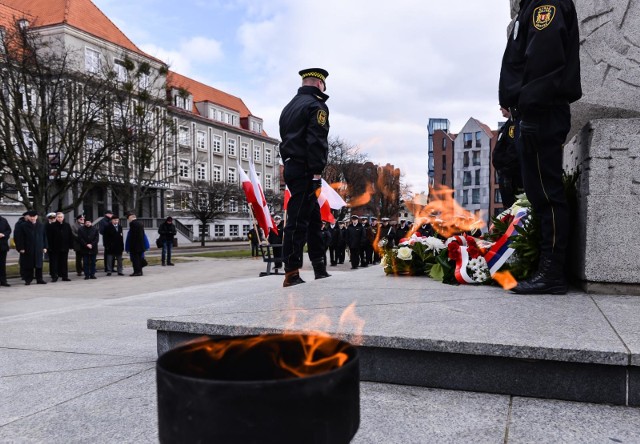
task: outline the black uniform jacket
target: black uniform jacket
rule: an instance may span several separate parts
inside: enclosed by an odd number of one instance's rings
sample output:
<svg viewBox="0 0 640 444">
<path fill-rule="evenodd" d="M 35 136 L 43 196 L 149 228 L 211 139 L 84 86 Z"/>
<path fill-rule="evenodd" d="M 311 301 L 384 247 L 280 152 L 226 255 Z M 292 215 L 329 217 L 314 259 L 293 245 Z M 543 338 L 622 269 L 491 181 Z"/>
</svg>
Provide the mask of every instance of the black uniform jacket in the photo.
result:
<svg viewBox="0 0 640 444">
<path fill-rule="evenodd" d="M 496 144 L 492 156 L 492 164 L 499 172 L 508 171 L 518 171 L 519 166 L 515 142 L 515 123 L 512 119 L 508 119 L 499 131 Z"/>
<path fill-rule="evenodd" d="M 105 228 L 103 239 L 103 244 L 105 249 L 105 253 L 111 255 L 121 255 L 124 250 L 124 244 L 123 229 L 119 223 L 117 227 L 111 224 Z"/>
<path fill-rule="evenodd" d="M 74 244 L 74 240 L 70 224 L 63 221 L 62 223 L 56 221 L 56 222 L 47 224 L 45 229 L 46 231 L 49 253 L 68 253 L 70 249 L 72 249 Z"/>
<path fill-rule="evenodd" d="M 304 164 L 309 174 L 321 174 L 327 164 L 328 152 L 329 111 L 325 102 L 329 97 L 314 86 L 305 85 L 299 88 L 297 94 L 282 111 L 279 123 L 281 140 L 280 153 L 284 162 L 293 161 Z"/>
<path fill-rule="evenodd" d="M 349 248 L 356 249 L 360 248 L 366 244 L 366 235 L 363 225 L 359 223 L 355 225 L 351 224 L 348 225 L 346 233 L 346 243 Z"/>
<path fill-rule="evenodd" d="M 578 22 L 573 0 L 522 0 L 520 11 L 508 40 L 502 63 L 499 86 L 499 100 L 501 107 L 515 109 L 518 114 L 514 117 L 535 123 L 537 114 L 552 106 L 574 102 L 580 98 L 582 94 L 580 79 L 579 40 Z"/>
</svg>

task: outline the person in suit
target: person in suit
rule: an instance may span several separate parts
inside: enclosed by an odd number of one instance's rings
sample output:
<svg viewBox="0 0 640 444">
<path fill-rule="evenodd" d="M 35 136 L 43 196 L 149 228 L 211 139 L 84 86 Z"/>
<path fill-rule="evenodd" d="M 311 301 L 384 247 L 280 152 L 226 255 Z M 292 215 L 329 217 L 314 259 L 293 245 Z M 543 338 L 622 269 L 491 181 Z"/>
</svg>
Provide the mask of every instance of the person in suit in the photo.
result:
<svg viewBox="0 0 640 444">
<path fill-rule="evenodd" d="M 73 244 L 73 248 L 75 253 L 75 267 L 77 276 L 82 276 L 84 268 L 83 261 L 82 247 L 79 241 L 78 236 L 78 231 L 80 227 L 84 226 L 85 216 L 82 214 L 75 216 L 75 222 L 71 224 L 71 228 L 74 240 Z"/>
<path fill-rule="evenodd" d="M 7 282 L 6 269 L 6 262 L 7 254 L 9 250 L 9 240 L 12 230 L 8 222 L 4 217 L 0 216 L 0 286 L 9 287 L 11 285 Z"/>
<path fill-rule="evenodd" d="M 350 259 L 352 269 L 357 269 L 360 263 L 360 257 L 362 248 L 366 242 L 366 237 L 363 225 L 359 223 L 359 219 L 357 215 L 351 215 L 351 224 L 347 227 L 346 238 L 346 244 L 349 249 Z"/>
<path fill-rule="evenodd" d="M 174 266 L 171 260 L 172 251 L 174 238 L 177 233 L 177 229 L 173 222 L 173 218 L 170 216 L 166 218 L 164 223 L 159 226 L 158 232 L 162 246 L 161 265 Z"/>
<path fill-rule="evenodd" d="M 92 279 L 96 279 L 95 272 L 96 274 L 96 262 L 98 251 L 99 235 L 99 231 L 97 227 L 92 226 L 92 221 L 89 219 L 85 219 L 84 226 L 79 228 L 78 233 L 78 238 L 82 248 L 84 268 L 84 280 Z"/>
<path fill-rule="evenodd" d="M 117 272 L 119 276 L 123 276 L 123 261 L 124 241 L 122 225 L 121 226 L 119 216 L 114 214 L 111 218 L 109 226 L 105 228 L 103 236 L 103 244 L 106 252 L 107 268 L 107 276 L 111 276 L 114 271 L 115 265 L 117 261 Z"/>
<path fill-rule="evenodd" d="M 145 247 L 145 239 L 146 237 L 144 227 L 142 222 L 138 221 L 135 213 L 131 213 L 128 215 L 129 229 L 125 244 L 125 249 L 130 255 L 133 268 L 133 272 L 130 276 L 136 277 L 144 275 L 142 270 Z"/>
<path fill-rule="evenodd" d="M 71 227 L 65 220 L 64 212 L 56 212 L 54 222 L 46 225 L 46 231 L 47 237 L 50 274 L 52 282 L 57 282 L 60 277 L 64 281 L 70 281 L 68 274 L 68 260 L 69 252 L 73 247 L 74 239 Z"/>
<path fill-rule="evenodd" d="M 338 223 L 338 227 L 337 231 L 339 232 L 339 236 L 337 245 L 336 250 L 336 258 L 337 264 L 344 264 L 346 253 L 346 233 L 347 229 L 346 225 L 348 221 L 343 220 Z"/>
</svg>

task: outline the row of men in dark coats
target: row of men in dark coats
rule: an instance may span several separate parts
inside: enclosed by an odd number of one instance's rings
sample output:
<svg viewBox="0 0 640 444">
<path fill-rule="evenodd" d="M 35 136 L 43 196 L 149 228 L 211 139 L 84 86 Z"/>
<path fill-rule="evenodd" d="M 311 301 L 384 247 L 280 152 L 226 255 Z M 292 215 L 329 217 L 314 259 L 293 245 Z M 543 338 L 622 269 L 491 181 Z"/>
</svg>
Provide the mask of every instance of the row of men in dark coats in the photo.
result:
<svg viewBox="0 0 640 444">
<path fill-rule="evenodd" d="M 69 281 L 68 262 L 69 250 L 76 251 L 76 271 L 79 277 L 83 275 L 85 279 L 96 279 L 96 262 L 98 250 L 99 234 L 103 235 L 106 269 L 108 277 L 114 271 L 123 276 L 122 255 L 125 250 L 130 254 L 134 271 L 131 276 L 141 276 L 144 252 L 150 248 L 142 223 L 136 220 L 135 214 L 128 214 L 129 231 L 125 241 L 119 217 L 112 214 L 110 218 L 102 218 L 100 226 L 93 226 L 92 221 L 81 215 L 77 216 L 74 224 L 67 223 L 63 212 L 47 214 L 47 223 L 39 222 L 37 211 L 26 211 L 14 226 L 13 237 L 15 248 L 19 252 L 20 277 L 29 286 L 35 278 L 37 284 L 47 284 L 43 277 L 44 254 L 48 255 L 50 275 L 52 282 Z M 9 240 L 12 231 L 6 219 L 0 216 L 0 286 L 9 286 L 6 276 L 6 257 L 10 247 Z"/>
</svg>

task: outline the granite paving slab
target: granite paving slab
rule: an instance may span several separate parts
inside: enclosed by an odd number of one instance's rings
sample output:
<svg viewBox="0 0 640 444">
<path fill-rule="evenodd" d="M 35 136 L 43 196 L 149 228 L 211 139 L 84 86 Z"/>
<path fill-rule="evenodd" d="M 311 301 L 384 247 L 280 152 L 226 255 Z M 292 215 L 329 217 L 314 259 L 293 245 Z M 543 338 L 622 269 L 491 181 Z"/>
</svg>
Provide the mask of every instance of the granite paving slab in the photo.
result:
<svg viewBox="0 0 640 444">
<path fill-rule="evenodd" d="M 604 314 L 611 323 L 615 330 L 631 353 L 631 366 L 640 366 L 640 296 L 614 296 L 594 295 L 593 299 Z"/>
<path fill-rule="evenodd" d="M 357 273 L 358 281 L 367 285 L 358 292 L 352 291 L 345 296 L 342 277 L 314 281 L 288 289 L 273 288 L 273 294 L 266 301 L 262 298 L 246 298 L 243 287 L 226 297 L 236 303 L 223 307 L 212 305 L 190 311 L 195 314 L 151 319 L 148 324 L 152 329 L 215 335 L 233 335 L 280 331 L 290 325 L 286 307 L 295 306 L 319 313 L 324 311 L 335 321 L 349 302 L 356 301 L 356 313 L 365 320 L 363 345 L 375 347 L 390 347 L 418 350 L 478 354 L 507 357 L 627 365 L 629 360 L 628 351 L 601 311 L 589 296 L 576 292 L 563 296 L 515 296 L 494 287 L 456 287 L 437 283 L 435 288 L 428 278 L 387 277 L 379 270 L 368 269 Z M 411 287 L 424 283 L 431 285 L 430 289 L 396 290 L 391 294 L 381 283 L 389 280 Z M 330 333 L 339 333 L 333 327 Z M 264 310 L 270 304 L 272 309 Z M 346 278 L 353 281 L 354 276 Z"/>
<path fill-rule="evenodd" d="M 583 444 L 594 443 L 640 443 L 640 408 L 634 408 L 562 401 L 513 397 L 509 427 L 508 440 L 509 444 L 530 443 L 578 443 Z"/>
<path fill-rule="evenodd" d="M 17 376 L 8 376 L 0 378 L 0 397 L 3 401 L 0 405 L 0 436 L 4 436 L 4 430 L 6 425 L 39 413 L 86 394 L 113 384 L 149 369 L 154 364 L 144 363 L 115 366 L 34 374 Z"/>
<path fill-rule="evenodd" d="M 426 388 L 372 383 L 361 383 L 361 426 L 351 444 L 386 443 L 421 444 L 428 443 L 498 443 L 503 442 L 509 405 L 509 396 L 431 389 Z"/>
<path fill-rule="evenodd" d="M 150 359 L 128 357 L 108 356 L 70 352 L 58 352 L 0 348 L 0 377 L 11 376 L 20 376 L 54 372 L 61 372 L 75 370 L 117 366 L 140 363 L 148 363 Z"/>
</svg>

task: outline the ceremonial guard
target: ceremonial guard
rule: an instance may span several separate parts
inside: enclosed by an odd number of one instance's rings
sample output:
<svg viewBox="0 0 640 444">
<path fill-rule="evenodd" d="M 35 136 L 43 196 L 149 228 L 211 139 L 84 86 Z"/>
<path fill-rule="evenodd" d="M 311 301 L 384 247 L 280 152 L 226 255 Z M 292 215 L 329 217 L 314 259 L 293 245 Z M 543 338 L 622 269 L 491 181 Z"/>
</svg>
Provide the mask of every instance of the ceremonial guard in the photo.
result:
<svg viewBox="0 0 640 444">
<path fill-rule="evenodd" d="M 339 222 L 338 226 L 340 226 L 338 230 L 340 234 L 337 247 L 337 264 L 344 264 L 346 253 L 346 240 L 347 226 L 348 220 L 344 220 Z"/>
<path fill-rule="evenodd" d="M 502 63 L 499 85 L 499 101 L 501 107 L 509 110 L 516 123 L 516 144 L 521 164 L 524 188 L 534 212 L 540 219 L 541 232 L 539 265 L 532 277 L 517 284 L 513 291 L 522 294 L 564 294 L 567 290 L 564 268 L 570 228 L 569 211 L 562 180 L 563 168 L 563 145 L 570 129 L 571 121 L 570 104 L 582 97 L 579 52 L 580 45 L 578 20 L 573 0 L 549 0 L 545 3 L 533 0 L 522 0 L 519 5 L 520 9 L 507 43 Z"/>
<path fill-rule="evenodd" d="M 398 245 L 399 244 L 401 240 L 405 238 L 410 229 L 410 228 L 406 220 L 407 219 L 400 219 L 400 223 L 398 227 L 396 229 L 396 245 Z"/>
<path fill-rule="evenodd" d="M 305 283 L 298 274 L 303 262 L 303 245 L 308 244 L 308 254 L 311 261 L 316 279 L 329 277 L 323 260 L 324 250 L 321 232 L 322 221 L 317 199 L 322 186 L 321 175 L 327 163 L 328 155 L 329 112 L 326 102 L 329 97 L 325 93 L 328 71 L 318 68 L 301 70 L 302 85 L 298 90 L 297 94 L 282 111 L 279 122 L 281 139 L 280 152 L 284 166 L 284 177 L 286 185 L 291 194 L 288 204 L 288 216 L 284 231 L 283 244 L 283 260 L 285 271 L 284 287 Z"/>
<path fill-rule="evenodd" d="M 380 228 L 380 238 L 379 236 L 380 241 L 386 240 L 385 248 L 392 248 L 395 246 L 396 234 L 395 230 L 390 223 L 390 218 L 386 217 L 381 218 L 382 225 Z"/>
</svg>

